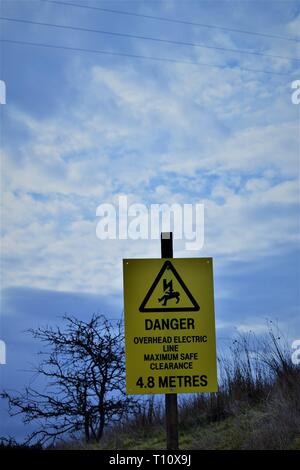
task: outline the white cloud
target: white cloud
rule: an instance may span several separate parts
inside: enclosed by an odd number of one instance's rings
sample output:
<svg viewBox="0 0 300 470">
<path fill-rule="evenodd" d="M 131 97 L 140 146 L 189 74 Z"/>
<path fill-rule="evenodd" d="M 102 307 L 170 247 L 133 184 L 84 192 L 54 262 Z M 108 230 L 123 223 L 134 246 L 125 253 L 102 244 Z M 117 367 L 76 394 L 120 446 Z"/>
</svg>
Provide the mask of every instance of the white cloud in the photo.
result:
<svg viewBox="0 0 300 470">
<path fill-rule="evenodd" d="M 289 34 L 296 38 L 299 38 L 300 24 L 300 15 L 299 13 L 296 17 L 287 24 L 287 29 Z"/>
<path fill-rule="evenodd" d="M 10 119 L 29 132 L 29 138 L 18 147 L 11 143 L 4 154 L 3 175 L 5 192 L 3 200 L 4 235 L 1 248 L 7 257 L 4 284 L 56 289 L 107 293 L 121 291 L 121 258 L 126 257 L 159 256 L 158 241 L 101 241 L 96 238 L 96 207 L 102 202 L 113 202 L 120 193 L 126 193 L 132 202 L 205 202 L 206 216 L 205 253 L 225 259 L 235 260 L 270 254 L 284 239 L 287 249 L 297 241 L 296 217 L 292 209 L 298 201 L 298 129 L 293 120 L 294 107 L 279 85 L 267 86 L 257 78 L 246 78 L 238 70 L 201 69 L 183 65 L 164 66 L 165 82 L 154 76 L 148 76 L 128 66 L 117 68 L 93 66 L 77 75 L 71 70 L 72 77 L 77 76 L 77 86 L 82 91 L 73 103 L 47 119 L 38 119 L 27 113 L 12 108 Z M 182 252 L 183 244 L 177 243 L 176 252 L 184 256 L 196 254 Z"/>
</svg>

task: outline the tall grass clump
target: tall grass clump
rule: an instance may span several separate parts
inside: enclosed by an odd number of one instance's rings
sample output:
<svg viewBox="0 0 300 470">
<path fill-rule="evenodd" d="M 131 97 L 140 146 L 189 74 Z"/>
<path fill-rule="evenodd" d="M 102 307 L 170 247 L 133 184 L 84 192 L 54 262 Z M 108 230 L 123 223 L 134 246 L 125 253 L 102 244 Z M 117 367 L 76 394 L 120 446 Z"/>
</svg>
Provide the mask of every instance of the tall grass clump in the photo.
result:
<svg viewBox="0 0 300 470">
<path fill-rule="evenodd" d="M 218 357 L 219 391 L 214 393 L 206 393 L 178 395 L 179 410 L 179 425 L 180 447 L 190 449 L 300 449 L 300 366 L 293 363 L 291 356 L 292 351 L 288 343 L 270 321 L 268 334 L 258 336 L 251 332 L 237 335 Z M 141 449 L 145 448 L 163 449 L 165 445 L 165 426 L 164 395 L 154 396 L 142 396 L 134 412 L 126 416 L 121 423 L 109 425 L 100 445 L 102 448 L 129 449 Z"/>
<path fill-rule="evenodd" d="M 232 341 L 231 345 L 218 360 L 219 372 L 219 389 L 217 393 L 195 395 L 182 400 L 180 411 L 180 421 L 183 428 L 223 421 L 230 417 L 234 419 L 232 426 L 237 428 L 235 431 L 239 438 L 237 448 L 264 449 L 283 449 L 300 439 L 300 367 L 292 362 L 289 344 L 278 331 L 269 324 L 269 330 L 267 334 L 259 337 L 253 333 L 242 334 Z"/>
</svg>

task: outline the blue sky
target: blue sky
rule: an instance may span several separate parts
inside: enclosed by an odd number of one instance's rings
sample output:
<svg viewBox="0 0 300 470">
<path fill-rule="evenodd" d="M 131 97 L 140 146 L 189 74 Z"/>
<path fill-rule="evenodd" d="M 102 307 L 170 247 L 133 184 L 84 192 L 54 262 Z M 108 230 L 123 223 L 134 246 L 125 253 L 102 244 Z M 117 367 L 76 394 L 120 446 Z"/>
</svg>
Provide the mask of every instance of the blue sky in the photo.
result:
<svg viewBox="0 0 300 470">
<path fill-rule="evenodd" d="M 205 243 L 202 251 L 185 253 L 183 242 L 175 242 L 174 256 L 214 256 L 217 333 L 220 345 L 236 331 L 253 330 L 260 334 L 265 330 L 266 318 L 276 320 L 292 341 L 300 336 L 299 303 L 299 106 L 291 103 L 291 82 L 299 77 L 299 62 L 261 56 L 138 40 L 10 22 L 1 20 L 1 38 L 173 59 L 218 65 L 223 68 L 154 61 L 12 44 L 1 43 L 1 78 L 7 86 L 6 105 L 1 105 L 2 260 L 1 337 L 7 344 L 7 366 L 0 366 L 2 386 L 19 389 L 27 380 L 28 364 L 36 361 L 37 347 L 23 331 L 27 328 L 58 322 L 61 315 L 69 313 L 85 318 L 97 310 L 115 318 L 122 316 L 122 258 L 160 257 L 158 241 L 100 240 L 96 238 L 96 208 L 100 203 L 116 202 L 119 194 L 127 195 L 130 201 L 141 203 L 205 203 Z M 300 57 L 299 43 L 286 40 L 79 8 L 35 0 L 2 0 L 1 16 L 162 38 L 288 57 Z M 293 1 L 110 0 L 77 1 L 82 4 L 214 25 L 293 38 L 300 35 L 300 3 Z M 24 429 L 4 415 L 3 433 L 23 435 Z M 271 73 L 248 72 L 244 69 L 264 70 Z"/>
</svg>

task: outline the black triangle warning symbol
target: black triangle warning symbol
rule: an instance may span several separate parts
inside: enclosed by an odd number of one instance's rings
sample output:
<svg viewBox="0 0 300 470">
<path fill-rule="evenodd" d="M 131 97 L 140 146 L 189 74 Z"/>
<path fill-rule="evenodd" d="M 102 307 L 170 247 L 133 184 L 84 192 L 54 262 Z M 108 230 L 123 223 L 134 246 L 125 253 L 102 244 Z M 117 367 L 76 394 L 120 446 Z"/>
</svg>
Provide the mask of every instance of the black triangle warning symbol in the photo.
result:
<svg viewBox="0 0 300 470">
<path fill-rule="evenodd" d="M 171 262 L 168 259 L 163 265 L 146 295 L 139 308 L 139 312 L 170 312 L 199 311 L 200 307 Z"/>
</svg>

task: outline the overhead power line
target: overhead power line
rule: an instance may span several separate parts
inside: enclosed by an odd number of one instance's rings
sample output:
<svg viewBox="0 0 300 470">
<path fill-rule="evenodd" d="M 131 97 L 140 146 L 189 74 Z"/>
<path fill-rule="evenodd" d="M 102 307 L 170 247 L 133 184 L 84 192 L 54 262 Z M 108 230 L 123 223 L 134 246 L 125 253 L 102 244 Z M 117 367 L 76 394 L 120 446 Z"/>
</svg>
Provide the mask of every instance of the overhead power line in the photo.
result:
<svg viewBox="0 0 300 470">
<path fill-rule="evenodd" d="M 93 29 L 84 27 L 80 27 L 69 25 L 62 25 L 51 23 L 41 22 L 30 20 L 17 18 L 5 17 L 0 16 L 0 19 L 6 21 L 22 23 L 69 30 L 102 34 L 105 35 L 130 38 L 131 39 L 137 39 L 163 43 L 175 45 L 179 45 L 196 47 L 217 50 L 224 52 L 229 52 L 247 54 L 272 58 L 295 61 L 300 61 L 300 58 L 282 56 L 278 55 L 269 54 L 257 51 L 250 51 L 238 49 L 228 48 L 203 44 L 179 41 L 147 36 L 137 35 L 126 33 L 107 31 L 97 29 Z"/>
<path fill-rule="evenodd" d="M 67 2 L 55 0 L 40 0 L 44 2 L 66 6 L 76 7 L 81 8 L 123 15 L 132 16 L 153 20 L 157 20 L 171 23 L 175 23 L 212 29 L 216 29 L 224 31 L 258 36 L 276 39 L 291 41 L 296 42 L 300 42 L 300 38 L 296 38 L 272 34 L 253 31 L 249 31 L 221 26 L 195 22 L 170 18 L 151 15 L 143 14 L 121 10 L 119 10 L 95 6 L 83 5 L 71 2 Z"/>
<path fill-rule="evenodd" d="M 100 50 L 96 49 L 82 48 L 58 45 L 41 43 L 17 40 L 10 39 L 6 38 L 1 38 L 0 42 L 22 45 L 43 47 L 48 48 L 62 49 L 64 50 L 84 52 L 123 57 L 149 60 L 154 61 L 174 63 L 179 64 L 192 65 L 202 67 L 207 67 L 223 69 L 231 68 L 232 69 L 238 69 L 242 71 L 267 74 L 285 76 L 289 74 L 285 72 L 278 72 L 248 68 L 238 66 L 234 67 L 227 65 L 214 64 L 191 61 L 186 61 L 177 59 L 157 57 L 134 54 L 128 53 L 108 51 Z"/>
</svg>

